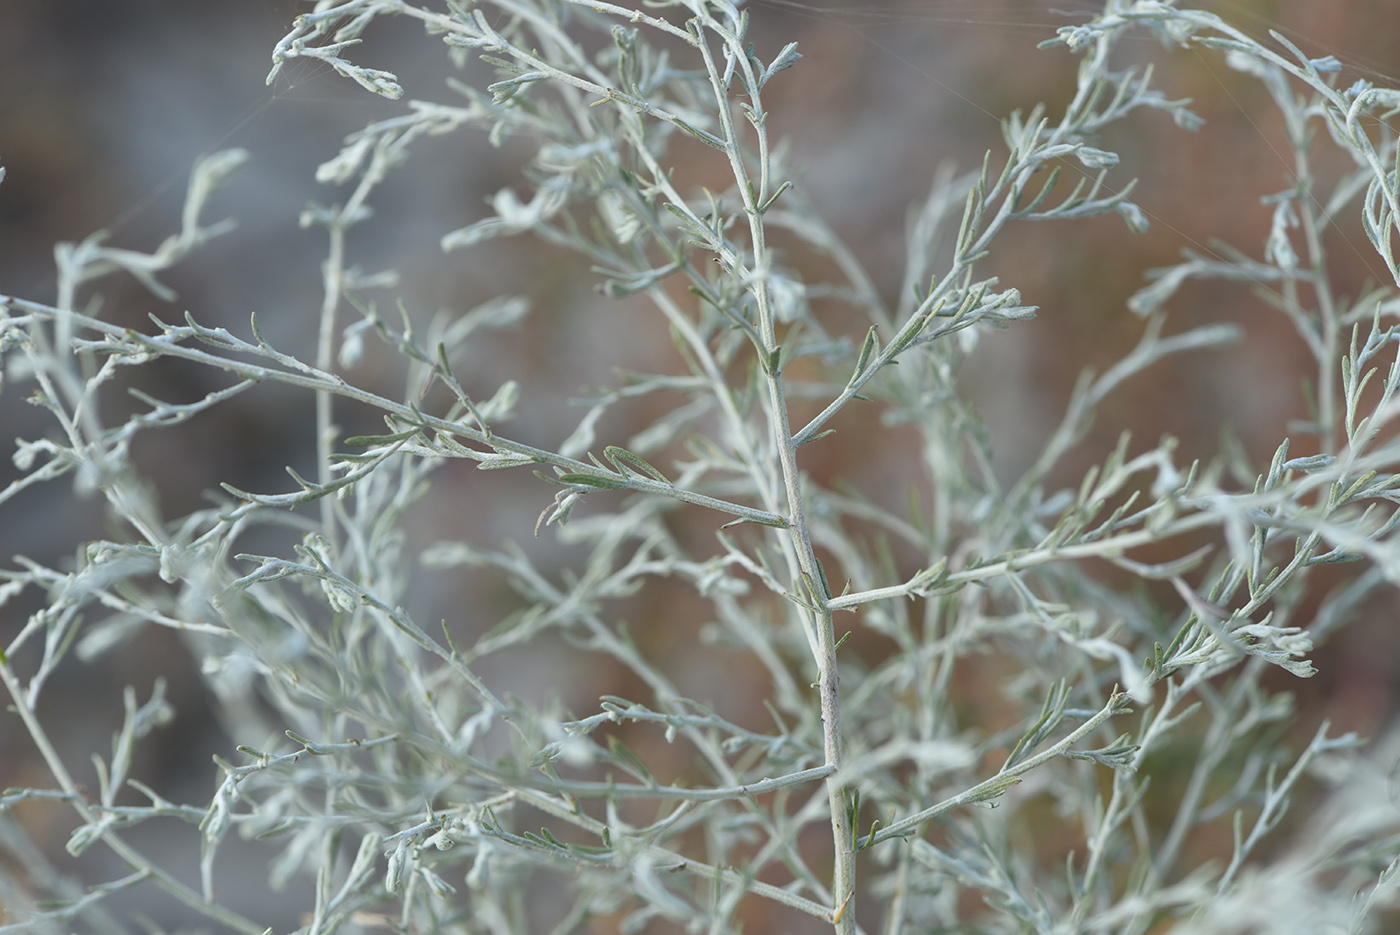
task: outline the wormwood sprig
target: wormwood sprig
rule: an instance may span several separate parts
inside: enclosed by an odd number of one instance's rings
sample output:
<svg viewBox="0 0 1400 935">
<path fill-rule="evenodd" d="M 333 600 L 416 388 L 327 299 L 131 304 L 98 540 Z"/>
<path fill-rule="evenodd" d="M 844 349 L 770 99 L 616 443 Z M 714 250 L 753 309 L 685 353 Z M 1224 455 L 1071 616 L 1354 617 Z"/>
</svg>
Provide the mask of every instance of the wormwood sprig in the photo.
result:
<svg viewBox="0 0 1400 935">
<path fill-rule="evenodd" d="M 349 134 L 314 176 L 340 193 L 297 219 L 326 236 L 315 346 L 276 347 L 253 317 L 244 337 L 194 311 L 132 327 L 100 314 L 93 286 L 122 271 L 169 300 L 159 274 L 231 228 L 202 214 L 248 154 L 218 152 L 195 165 L 178 231 L 149 254 L 108 245 L 102 234 L 59 247 L 55 301 L 0 296 L 0 348 L 9 385 L 27 385 L 53 430 L 15 443 L 16 478 L 0 493 L 1 509 L 64 475 L 105 505 L 109 531 L 63 563 L 15 556 L 0 573 L 0 606 L 39 606 L 0 648 L 0 683 L 53 781 L 0 792 L 0 845 L 18 857 L 35 851 L 12 810 L 70 809 L 72 855 L 106 847 L 130 872 L 84 884 L 5 863 L 6 931 L 129 930 L 110 897 L 154 886 L 219 927 L 252 935 L 272 925 L 263 907 L 219 903 L 230 830 L 261 843 L 270 885 L 303 890 L 305 935 L 383 924 L 411 932 L 784 929 L 795 911 L 844 932 L 1374 930 L 1395 899 L 1394 816 L 1374 808 L 1382 761 L 1326 725 L 1290 751 L 1291 698 L 1267 672 L 1311 677 L 1319 645 L 1400 579 L 1399 294 L 1387 285 L 1346 298 L 1325 250 L 1335 226 L 1354 215 L 1397 286 L 1396 92 L 1361 81 L 1342 89 L 1339 61 L 1308 56 L 1277 34 L 1262 43 L 1217 16 L 1151 0 L 1118 0 L 1046 42 L 1080 58 L 1072 98 L 1059 110 L 1030 102 L 1002 123 L 1003 146 L 965 174 L 942 168 L 910 219 L 900 294 L 887 296 L 805 194 L 792 156 L 769 137 L 768 92 L 805 67 L 795 42 L 764 49 L 748 28 L 764 6 L 711 0 L 623 4 L 578 0 L 323 0 L 274 47 L 271 82 L 292 59 L 312 59 L 391 102 L 408 93 L 397 72 L 356 62 L 382 16 L 414 19 L 455 63 L 490 69 Z M 1187 131 L 1209 129 L 1145 64 L 1121 66 L 1120 41 L 1146 28 L 1257 78 L 1283 119 L 1288 169 L 1256 193 L 1272 215 L 1261 244 L 1194 246 L 1127 300 L 1144 327 L 1138 345 L 1101 373 L 1086 371 L 1018 477 L 994 470 L 990 440 L 958 380 L 988 332 L 1044 312 L 1015 263 L 986 271 L 1011 224 L 1116 216 L 1134 233 L 1148 228 L 1125 157 L 1106 148 L 1104 131 L 1166 116 Z M 524 293 L 424 318 L 398 296 L 398 271 L 349 264 L 383 186 L 433 136 L 479 131 L 528 153 L 519 181 L 471 207 L 439 244 L 459 264 L 488 241 L 533 237 L 578 256 L 601 297 L 641 311 L 676 353 L 589 392 L 567 422 L 528 423 L 557 391 L 520 374 L 473 392 L 488 330 L 529 327 L 536 343 L 560 330 Z M 1198 462 L 1124 431 L 1113 449 L 1079 459 L 1103 405 L 1161 361 L 1185 353 L 1227 357 L 1255 335 L 1230 323 L 1174 328 L 1172 302 L 1188 281 L 1247 287 L 1282 314 L 1311 358 L 1311 402 L 1262 472 L 1237 455 Z M 124 693 L 111 751 L 78 768 L 53 741 L 47 705 L 63 667 L 99 659 L 152 625 L 177 635 L 198 666 L 226 732 L 205 802 L 176 802 L 143 776 L 137 750 L 174 712 L 163 683 Z M 134 443 L 271 390 L 314 397 L 314 464 L 280 492 L 246 490 L 215 477 L 212 504 L 168 517 L 131 455 Z M 448 462 L 535 470 L 536 549 L 526 521 L 503 535 L 493 493 L 474 496 L 468 520 L 428 482 Z M 124 378 L 164 359 L 209 370 L 226 383 L 189 401 L 152 390 L 109 403 Z M 200 887 L 126 836 L 143 824 L 200 842 Z M 1320 777 L 1349 820 L 1292 834 Z M 910 465 L 908 509 L 891 509 L 871 470 L 882 461 Z M 404 378 L 397 396 L 360 369 L 375 341 Z M 337 419 L 350 403 L 383 417 L 383 430 L 342 438 Z M 424 549 L 415 516 L 450 508 L 455 531 Z M 1234 846 L 1214 864 L 1185 865 L 1233 821 Z M 840 448 L 857 418 L 885 432 L 868 452 Z M 857 455 L 834 487 L 817 467 L 835 451 Z M 1314 150 L 1330 142 L 1351 166 L 1324 172 Z M 613 418 L 646 409 L 650 422 L 622 437 Z M 1067 463 L 1093 465 L 1060 490 Z"/>
</svg>

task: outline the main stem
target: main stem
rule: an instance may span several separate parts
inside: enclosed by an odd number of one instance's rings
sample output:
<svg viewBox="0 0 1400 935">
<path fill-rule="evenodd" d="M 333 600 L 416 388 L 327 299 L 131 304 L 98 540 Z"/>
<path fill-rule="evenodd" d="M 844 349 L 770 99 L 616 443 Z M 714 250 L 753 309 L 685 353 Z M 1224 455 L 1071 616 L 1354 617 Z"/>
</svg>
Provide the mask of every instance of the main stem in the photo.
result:
<svg viewBox="0 0 1400 935">
<path fill-rule="evenodd" d="M 320 312 L 317 345 L 317 369 L 324 373 L 330 373 L 334 360 L 336 313 L 340 303 L 344 256 L 344 226 L 341 220 L 348 216 L 348 212 L 343 212 L 329 224 L 329 252 L 323 268 L 323 300 Z M 316 449 L 318 482 L 325 488 L 333 480 L 330 467 L 336 432 L 333 421 L 333 398 L 329 392 L 322 390 L 316 393 Z M 330 544 L 334 554 L 339 548 L 339 540 L 335 528 L 334 497 L 321 497 L 320 507 L 322 534 Z"/>
<path fill-rule="evenodd" d="M 745 165 L 726 90 L 699 25 L 693 20 L 693 32 L 714 88 L 725 147 L 748 223 L 753 253 L 752 279 L 762 343 L 763 367 L 768 394 L 771 430 L 787 498 L 791 541 L 812 602 L 809 624 L 815 631 L 825 763 L 832 771 L 826 780 L 833 838 L 834 862 L 831 890 L 833 901 L 832 922 L 838 935 L 854 935 L 855 836 L 847 808 L 849 797 L 841 771 L 843 763 L 836 642 L 828 592 L 815 555 L 806 516 L 780 365 L 768 279 L 769 260 L 760 206 L 766 204 L 769 194 L 768 150 L 758 83 L 742 45 L 742 36 L 732 34 L 712 21 L 706 24 L 732 45 L 736 66 L 750 100 L 751 120 L 758 134 L 759 184 L 754 186 Z M 803 595 L 802 582 L 793 582 L 794 591 Z"/>
<path fill-rule="evenodd" d="M 792 523 L 790 533 L 800 567 L 810 584 L 816 604 L 811 612 L 810 625 L 815 628 L 817 638 L 820 700 L 825 762 L 834 771 L 826 778 L 834 848 L 834 863 L 832 885 L 833 923 L 839 935 L 852 935 L 854 928 L 855 835 L 847 809 L 848 791 L 841 773 L 843 758 L 840 724 L 839 680 L 833 619 L 823 575 L 818 567 L 808 528 L 780 370 L 774 368 L 767 378 L 774 435 L 788 501 L 788 513 Z M 767 294 L 765 285 L 760 293 Z"/>
</svg>

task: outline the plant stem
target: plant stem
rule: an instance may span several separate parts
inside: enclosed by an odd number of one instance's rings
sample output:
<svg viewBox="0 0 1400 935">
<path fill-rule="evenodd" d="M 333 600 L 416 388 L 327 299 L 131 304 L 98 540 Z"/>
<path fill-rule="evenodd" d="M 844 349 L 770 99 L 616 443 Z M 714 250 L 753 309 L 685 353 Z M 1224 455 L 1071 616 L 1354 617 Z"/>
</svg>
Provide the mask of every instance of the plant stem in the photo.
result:
<svg viewBox="0 0 1400 935">
<path fill-rule="evenodd" d="M 790 540 L 811 597 L 816 601 L 807 624 L 815 630 L 825 765 L 834 770 L 826 780 L 833 840 L 834 862 L 831 888 L 834 911 L 832 921 L 838 935 L 854 934 L 855 840 L 847 805 L 848 789 L 840 770 L 843 762 L 836 639 L 825 581 L 812 545 L 783 384 L 770 290 L 767 277 L 770 264 L 760 206 L 766 200 L 769 181 L 766 136 L 758 85 L 740 37 L 730 35 L 711 20 L 707 25 L 727 38 L 749 96 L 753 124 L 760 140 L 760 183 L 755 190 L 744 161 L 728 95 L 706 42 L 697 43 L 713 86 L 726 152 L 747 219 L 753 256 L 752 278 L 765 359 L 763 367 L 769 405 L 770 428 L 787 496 Z M 801 593 L 798 581 L 792 586 Z"/>
<path fill-rule="evenodd" d="M 323 299 L 320 311 L 316 364 L 317 369 L 325 373 L 331 373 L 335 341 L 336 312 L 340 302 L 344 252 L 344 227 L 337 219 L 328 225 L 329 251 L 323 266 Z M 331 482 L 331 459 L 336 430 L 333 424 L 333 395 L 323 389 L 316 392 L 316 442 L 317 476 L 320 485 L 325 486 Z M 338 553 L 339 539 L 336 533 L 334 498 L 324 497 L 319 504 L 323 537 L 330 543 L 333 555 Z"/>
</svg>

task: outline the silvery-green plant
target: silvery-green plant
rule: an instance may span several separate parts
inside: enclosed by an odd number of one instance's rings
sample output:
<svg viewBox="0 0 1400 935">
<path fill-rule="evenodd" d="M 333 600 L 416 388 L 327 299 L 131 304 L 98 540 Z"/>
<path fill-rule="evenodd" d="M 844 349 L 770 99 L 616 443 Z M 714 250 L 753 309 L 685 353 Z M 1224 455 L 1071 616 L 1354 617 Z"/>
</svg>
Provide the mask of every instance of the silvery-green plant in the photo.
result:
<svg viewBox="0 0 1400 935">
<path fill-rule="evenodd" d="M 14 444 L 20 476 L 0 493 L 0 506 L 61 477 L 105 503 L 113 532 L 58 569 L 17 556 L 0 575 L 0 603 L 41 594 L 43 607 L 5 634 L 0 682 L 52 780 L 2 794 L 5 931 L 136 931 L 142 925 L 109 909 L 118 894 L 163 890 L 221 930 L 263 933 L 258 907 L 218 901 L 221 847 L 232 835 L 273 837 L 269 884 L 308 890 L 301 931 L 541 931 L 1378 932 L 1395 902 L 1400 822 L 1384 791 L 1384 753 L 1323 725 L 1299 751 L 1288 747 L 1289 695 L 1270 674 L 1313 675 L 1309 653 L 1400 577 L 1397 319 L 1398 92 L 1339 80 L 1340 64 L 1160 0 L 1111 0 L 1094 20 L 1060 29 L 1043 54 L 1079 55 L 1076 93 L 1061 112 L 1033 106 L 1003 122 L 1005 146 L 967 176 L 941 176 L 910 219 L 903 288 L 885 296 L 803 197 L 768 130 L 765 90 L 806 68 L 794 45 L 758 49 L 746 36 L 752 11 L 727 0 L 659 0 L 633 6 L 588 0 L 321 0 L 274 49 L 272 79 L 292 60 L 316 59 L 375 94 L 399 100 L 399 78 L 355 59 L 357 41 L 385 15 L 415 18 L 459 65 L 479 58 L 498 72 L 484 90 L 459 81 L 448 100 L 416 100 L 356 133 L 316 173 L 341 194 L 300 217 L 328 239 L 316 346 L 276 348 L 253 321 L 244 333 L 201 324 L 199 310 L 137 329 L 111 324 L 93 300 L 98 280 L 125 273 L 165 297 L 160 275 L 227 227 L 203 220 L 208 199 L 247 154 L 221 151 L 194 167 L 180 229 L 151 254 L 108 246 L 101 235 L 58 247 L 54 304 L 0 296 L 5 408 L 29 402 L 50 414 L 52 431 Z M 1020 290 L 983 271 L 1008 225 L 1089 217 L 1143 231 L 1151 218 L 1102 132 L 1125 118 L 1202 122 L 1114 55 L 1121 38 L 1145 30 L 1258 78 L 1282 116 L 1295 162 L 1266 243 L 1192 252 L 1132 297 L 1143 338 L 1118 364 L 1082 379 L 1040 454 L 1014 482 L 1002 483 L 957 375 L 984 331 L 1034 314 Z M 534 238 L 582 255 L 604 296 L 645 305 L 678 349 L 679 370 L 632 375 L 593 399 L 573 431 L 544 446 L 512 438 L 512 413 L 531 404 L 531 387 L 513 381 L 474 399 L 458 373 L 480 331 L 520 322 L 527 304 L 509 296 L 431 326 L 366 298 L 395 280 L 350 266 L 345 256 L 380 187 L 422 138 L 473 127 L 531 146 L 523 181 L 493 197 L 490 216 L 441 237 L 452 261 L 491 238 Z M 1166 311 L 1190 279 L 1230 280 L 1265 297 L 1302 338 L 1316 365 L 1314 405 L 1262 474 L 1233 457 L 1182 464 L 1170 439 L 1151 448 L 1127 437 L 1070 489 L 1050 485 L 1105 398 L 1165 356 L 1221 348 L 1242 335 L 1224 323 L 1174 331 Z M 206 802 L 171 802 L 131 771 L 137 745 L 172 716 L 160 682 L 146 699 L 129 689 L 111 753 L 69 763 L 40 710 L 46 682 L 77 653 L 92 659 L 149 626 L 178 631 L 236 738 L 279 738 L 225 750 Z M 313 396 L 317 473 L 271 494 L 226 487 L 209 509 L 166 517 L 128 455 L 135 436 L 206 416 L 220 402 L 270 382 Z M 430 473 L 457 459 L 486 471 L 536 472 L 544 508 L 532 533 L 586 548 L 573 568 L 545 567 L 523 548 L 472 534 L 409 554 L 405 527 Z M 758 708 L 740 720 L 719 713 L 726 684 L 698 698 L 679 688 L 678 665 L 636 634 L 668 620 L 623 620 L 617 608 L 651 588 L 702 602 L 713 644 L 763 673 Z M 810 475 L 855 407 L 917 436 L 920 497 L 904 512 Z M 498 658 L 563 640 L 577 669 L 622 667 L 639 690 L 580 711 L 521 699 L 496 682 Z M 508 579 L 521 603 L 482 633 L 414 619 L 411 582 L 427 569 Z M 109 850 L 129 871 L 102 881 L 38 862 L 18 809 L 70 809 L 78 822 L 67 851 Z M 1334 218 L 1356 212 L 1393 281 L 1351 299 L 1334 289 L 1324 246 Z M 141 395 L 129 418 L 110 399 L 128 371 L 172 358 L 224 373 L 222 388 L 187 403 Z M 1007 722 L 961 709 L 958 675 L 988 654 L 1000 659 Z M 147 823 L 199 841 L 199 881 L 133 846 L 128 829 Z M 393 398 L 356 383 L 356 364 L 376 341 L 401 361 L 406 392 Z M 651 397 L 660 416 L 629 439 L 604 434 L 611 407 Z M 715 154 L 730 175 L 722 192 L 682 181 L 697 152 Z M 382 434 L 341 437 L 336 413 L 353 402 L 383 416 Z M 1187 845 L 1225 825 L 1234 833 L 1220 863 L 1192 866 Z M 872 663 L 842 648 L 846 631 L 866 629 L 896 649 Z M 1314 810 L 1281 841 L 1271 836 L 1306 785 Z M 1337 178 L 1316 171 L 1312 149 L 1328 145 L 1352 162 Z M 849 331 L 820 311 L 835 302 L 864 321 Z M 1149 786 L 1169 758 L 1186 778 Z M 283 542 L 284 551 L 255 554 L 244 542 Z M 806 281 L 806 268 L 835 270 L 834 282 Z"/>
</svg>

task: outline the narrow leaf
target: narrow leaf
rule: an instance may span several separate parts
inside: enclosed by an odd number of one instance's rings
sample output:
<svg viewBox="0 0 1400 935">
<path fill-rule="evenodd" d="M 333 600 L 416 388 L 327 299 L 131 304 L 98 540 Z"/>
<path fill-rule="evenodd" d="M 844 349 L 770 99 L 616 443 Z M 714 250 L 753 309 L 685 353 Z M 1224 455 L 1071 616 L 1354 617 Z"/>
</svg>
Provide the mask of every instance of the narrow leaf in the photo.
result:
<svg viewBox="0 0 1400 935">
<path fill-rule="evenodd" d="M 628 486 L 626 482 L 602 476 L 582 473 L 570 473 L 559 476 L 558 481 L 566 485 L 579 486 L 611 490 L 624 489 Z"/>
<path fill-rule="evenodd" d="M 658 482 L 673 486 L 669 480 L 657 469 L 642 458 L 634 453 L 618 446 L 607 446 L 604 450 L 604 455 L 618 469 L 619 473 L 626 474 L 625 466 L 650 477 Z"/>
</svg>

